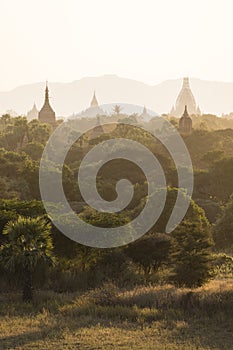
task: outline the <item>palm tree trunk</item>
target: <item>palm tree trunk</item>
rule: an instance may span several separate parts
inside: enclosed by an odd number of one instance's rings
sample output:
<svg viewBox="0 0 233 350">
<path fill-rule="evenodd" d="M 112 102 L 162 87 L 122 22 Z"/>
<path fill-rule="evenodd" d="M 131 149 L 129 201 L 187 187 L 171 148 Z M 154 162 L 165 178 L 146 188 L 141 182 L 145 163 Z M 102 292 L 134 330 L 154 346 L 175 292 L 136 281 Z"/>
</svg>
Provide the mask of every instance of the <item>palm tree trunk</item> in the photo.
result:
<svg viewBox="0 0 233 350">
<path fill-rule="evenodd" d="M 23 276 L 23 301 L 28 302 L 32 301 L 33 297 L 32 284 L 32 276 L 31 269 L 27 266 L 24 267 Z"/>
</svg>

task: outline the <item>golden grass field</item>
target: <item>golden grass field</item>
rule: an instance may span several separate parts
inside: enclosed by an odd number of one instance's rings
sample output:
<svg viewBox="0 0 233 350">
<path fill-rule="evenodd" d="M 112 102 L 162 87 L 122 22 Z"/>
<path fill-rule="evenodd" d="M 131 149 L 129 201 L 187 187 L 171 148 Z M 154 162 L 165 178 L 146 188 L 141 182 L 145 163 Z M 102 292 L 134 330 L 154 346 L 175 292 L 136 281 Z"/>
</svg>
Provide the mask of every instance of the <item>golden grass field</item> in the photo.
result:
<svg viewBox="0 0 233 350">
<path fill-rule="evenodd" d="M 136 287 L 132 290 L 125 291 L 119 290 L 110 284 L 90 292 L 62 294 L 44 291 L 35 293 L 35 298 L 33 304 L 22 304 L 20 294 L 0 294 L 0 349 L 40 349 L 44 350 L 81 349 L 95 350 L 100 349 L 107 350 L 112 349 L 195 350 L 229 350 L 233 349 L 233 280 L 215 280 L 203 287 L 194 290 L 184 289 L 179 289 L 169 285 L 154 287 Z"/>
</svg>

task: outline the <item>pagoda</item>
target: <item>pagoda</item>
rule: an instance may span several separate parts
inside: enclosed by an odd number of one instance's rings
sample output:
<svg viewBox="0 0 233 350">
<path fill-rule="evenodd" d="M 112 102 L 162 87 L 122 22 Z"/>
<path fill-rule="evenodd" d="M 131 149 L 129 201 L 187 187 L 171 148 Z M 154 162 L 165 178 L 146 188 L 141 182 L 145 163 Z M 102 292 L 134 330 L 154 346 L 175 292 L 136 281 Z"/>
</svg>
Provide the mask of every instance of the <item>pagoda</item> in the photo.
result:
<svg viewBox="0 0 233 350">
<path fill-rule="evenodd" d="M 96 96 L 95 91 L 94 92 L 93 97 L 91 101 L 90 107 L 93 108 L 98 108 L 99 106 Z"/>
<path fill-rule="evenodd" d="M 170 115 L 176 117 L 180 117 L 182 114 L 186 106 L 187 110 L 188 110 L 190 115 L 200 115 L 201 113 L 199 106 L 196 105 L 195 99 L 191 90 L 189 83 L 189 79 L 190 78 L 187 77 L 183 78 L 183 85 L 181 90 L 176 101 L 175 108 L 173 105 L 172 111 L 171 109 Z"/>
<path fill-rule="evenodd" d="M 187 109 L 187 105 L 185 105 L 185 108 L 183 114 L 179 120 L 179 132 L 182 134 L 187 135 L 192 133 L 192 121 L 191 117 L 190 117 Z"/>
<path fill-rule="evenodd" d="M 48 84 L 46 81 L 45 98 L 44 104 L 43 106 L 39 112 L 38 117 L 39 121 L 43 122 L 41 123 L 46 123 L 51 125 L 54 127 L 56 127 L 56 117 L 55 113 L 52 108 L 49 101 L 49 95 Z"/>
<path fill-rule="evenodd" d="M 39 113 L 37 109 L 35 102 L 31 110 L 29 112 L 28 110 L 27 116 L 27 120 L 30 121 L 34 119 L 38 119 L 38 115 Z"/>
</svg>

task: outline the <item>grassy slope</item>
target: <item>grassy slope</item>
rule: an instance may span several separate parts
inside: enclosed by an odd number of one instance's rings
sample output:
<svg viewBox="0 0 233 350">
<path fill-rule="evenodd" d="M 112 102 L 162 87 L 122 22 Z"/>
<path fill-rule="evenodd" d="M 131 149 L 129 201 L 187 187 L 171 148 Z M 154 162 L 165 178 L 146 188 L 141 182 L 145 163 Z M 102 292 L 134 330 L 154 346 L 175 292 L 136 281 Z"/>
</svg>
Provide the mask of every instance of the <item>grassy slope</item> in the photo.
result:
<svg viewBox="0 0 233 350">
<path fill-rule="evenodd" d="M 31 305 L 23 305 L 20 301 L 20 295 L 0 295 L 0 349 L 41 349 L 46 350 L 59 349 L 130 349 L 189 350 L 194 349 L 229 350 L 233 349 L 233 336 L 232 332 L 233 322 L 233 281 L 222 282 L 212 281 L 208 286 L 193 291 L 189 299 L 186 298 L 190 291 L 186 289 L 177 289 L 171 286 L 139 288 L 127 292 L 115 290 L 111 285 L 100 290 L 92 291 L 84 295 L 72 294 L 57 294 L 49 292 L 41 292 L 36 295 L 35 302 Z"/>
</svg>

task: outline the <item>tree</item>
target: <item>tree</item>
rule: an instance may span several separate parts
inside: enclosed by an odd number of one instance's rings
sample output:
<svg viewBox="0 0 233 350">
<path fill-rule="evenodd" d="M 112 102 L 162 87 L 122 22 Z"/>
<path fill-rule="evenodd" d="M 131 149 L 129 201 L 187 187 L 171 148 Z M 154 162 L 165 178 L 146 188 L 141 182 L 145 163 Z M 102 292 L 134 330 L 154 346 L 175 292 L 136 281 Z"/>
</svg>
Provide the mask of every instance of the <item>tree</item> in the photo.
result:
<svg viewBox="0 0 233 350">
<path fill-rule="evenodd" d="M 210 278 L 211 264 L 212 259 L 211 256 L 211 248 L 213 244 L 211 235 L 209 230 L 201 227 L 197 223 L 193 223 L 188 221 L 184 221 L 172 232 L 172 251 L 171 255 L 173 263 L 173 279 L 178 285 L 190 287 L 196 287 L 200 286 Z"/>
<path fill-rule="evenodd" d="M 119 105 L 115 105 L 113 108 L 113 110 L 114 114 L 119 115 L 121 113 L 122 109 L 123 108 Z"/>
<path fill-rule="evenodd" d="M 177 118 L 173 117 L 172 116 L 169 120 L 169 122 L 177 128 L 178 128 L 179 125 L 178 120 Z"/>
<path fill-rule="evenodd" d="M 38 142 L 44 145 L 45 145 L 53 131 L 52 126 L 48 124 L 42 123 L 38 120 L 32 120 L 28 125 L 29 142 Z"/>
<path fill-rule="evenodd" d="M 15 272 L 17 271 L 21 271 L 23 276 L 23 301 L 30 301 L 33 299 L 32 280 L 32 275 L 38 265 L 42 262 L 53 264 L 55 261 L 53 254 L 53 246 L 51 236 L 51 224 L 41 217 L 33 218 L 19 216 L 16 220 L 12 220 L 7 223 L 3 231 L 3 234 L 7 235 L 7 242 L 0 246 L 0 261 L 7 270 Z"/>
<path fill-rule="evenodd" d="M 206 164 L 207 162 L 210 166 L 215 162 L 221 160 L 224 156 L 224 151 L 222 150 L 220 150 L 216 149 L 218 150 L 213 150 L 209 151 L 203 155 L 202 159 Z"/>
<path fill-rule="evenodd" d="M 178 189 L 169 187 L 167 189 L 167 199 L 162 213 L 157 221 L 153 227 L 148 231 L 151 233 L 157 232 L 158 233 L 162 233 L 166 232 L 166 228 L 167 224 L 175 205 L 176 205 L 178 210 L 182 210 L 184 202 L 190 201 L 189 207 L 185 217 L 186 220 L 193 223 L 197 225 L 200 229 L 207 230 L 209 226 L 209 223 L 205 215 L 204 210 L 197 205 L 193 200 L 189 198 L 185 192 L 180 192 L 180 194 L 183 198 L 183 201 L 179 203 L 179 207 L 176 202 L 178 191 Z M 142 198 L 141 202 L 133 211 L 133 217 L 138 216 L 142 209 L 145 204 L 146 198 Z M 157 197 L 161 191 L 166 191 L 163 189 L 158 189 L 151 195 Z M 145 215 L 144 220 L 147 220 L 147 217 Z M 148 215 L 148 220 L 149 218 L 150 212 Z"/>
<path fill-rule="evenodd" d="M 211 190 L 212 194 L 216 196 L 218 200 L 223 201 L 228 201 L 230 198 L 230 196 L 233 192 L 233 184 L 232 180 L 233 166 L 233 157 L 225 157 L 213 163 L 212 167 L 210 168 Z"/>
<path fill-rule="evenodd" d="M 145 274 L 148 275 L 153 272 L 157 272 L 160 267 L 164 263 L 168 261 L 170 246 L 170 239 L 169 235 L 156 233 L 158 234 L 153 234 L 143 236 L 142 238 L 133 243 L 129 245 L 125 251 L 125 254 L 131 258 L 133 262 L 140 265 L 143 269 Z"/>
<path fill-rule="evenodd" d="M 28 127 L 28 126 L 26 117 L 19 117 L 21 116 L 14 118 L 14 133 L 16 140 L 17 138 L 18 147 L 21 148 L 22 148 L 25 139 L 25 137 L 27 141 Z"/>
<path fill-rule="evenodd" d="M 86 222 L 92 226 L 100 227 L 101 228 L 105 228 L 100 238 L 95 242 L 100 241 L 102 245 L 108 242 L 108 238 L 113 227 L 116 228 L 116 233 L 112 242 L 114 245 L 119 246 L 124 245 L 133 240 L 132 229 L 129 218 L 126 214 L 122 213 L 108 213 L 99 211 L 99 212 L 92 208 L 86 207 L 79 216 L 82 221 Z M 90 235 L 89 227 L 80 227 L 80 230 L 83 234 Z M 119 227 L 119 232 L 117 229 Z"/>
<path fill-rule="evenodd" d="M 233 197 L 232 195 L 229 201 L 223 209 L 221 215 L 217 221 L 215 226 L 214 228 L 213 237 L 217 248 L 220 249 L 228 249 L 226 250 L 232 249 L 233 245 Z"/>
<path fill-rule="evenodd" d="M 44 146 L 40 143 L 35 141 L 27 144 L 23 149 L 23 150 L 31 159 L 35 161 L 39 161 L 41 158 L 44 148 Z"/>
<path fill-rule="evenodd" d="M 12 118 L 11 119 L 9 115 L 5 115 L 1 118 L 0 123 L 0 127 L 1 125 L 3 126 L 3 130 L 0 136 L 0 145 L 6 149 L 12 151 L 19 151 L 22 147 L 27 141 L 28 132 L 28 128 L 27 119 L 24 117 L 18 117 Z"/>
<path fill-rule="evenodd" d="M 0 119 L 1 124 L 3 124 L 4 128 L 11 122 L 11 116 L 8 114 L 4 114 Z"/>
</svg>

